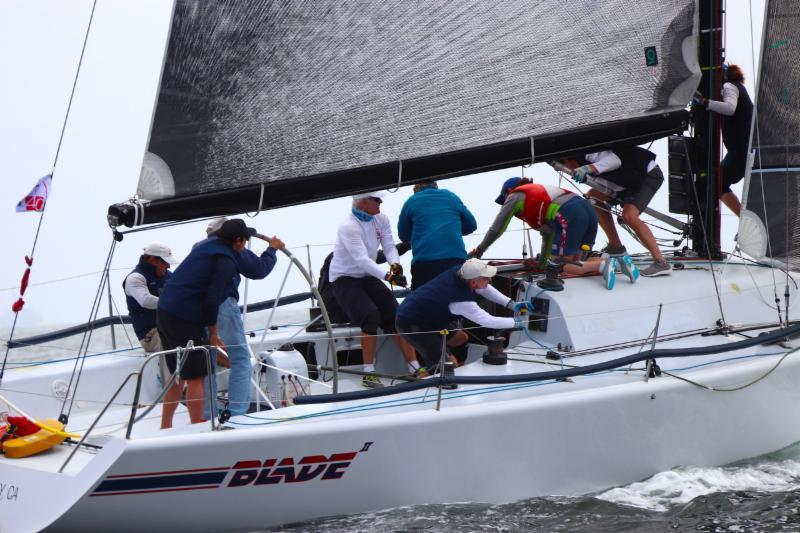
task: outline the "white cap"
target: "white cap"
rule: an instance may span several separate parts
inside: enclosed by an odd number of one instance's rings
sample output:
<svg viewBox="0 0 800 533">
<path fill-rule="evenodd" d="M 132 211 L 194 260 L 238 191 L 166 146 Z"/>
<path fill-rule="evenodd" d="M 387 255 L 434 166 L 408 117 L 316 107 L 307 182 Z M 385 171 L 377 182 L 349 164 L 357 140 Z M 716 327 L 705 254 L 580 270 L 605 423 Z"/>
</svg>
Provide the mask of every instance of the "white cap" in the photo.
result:
<svg viewBox="0 0 800 533">
<path fill-rule="evenodd" d="M 177 259 L 173 256 L 170 248 L 165 244 L 158 242 L 153 242 L 144 247 L 144 255 L 159 257 L 170 265 L 174 265 L 178 263 Z"/>
<path fill-rule="evenodd" d="M 219 217 L 210 221 L 206 229 L 207 235 L 212 235 L 219 231 L 222 226 L 228 219 L 224 217 Z"/>
<path fill-rule="evenodd" d="M 460 270 L 460 274 L 461 278 L 466 280 L 479 278 L 481 277 L 492 278 L 497 272 L 497 268 L 487 264 L 476 258 L 471 258 L 463 264 Z"/>
<path fill-rule="evenodd" d="M 359 200 L 369 198 L 381 198 L 385 196 L 385 192 L 381 191 L 373 191 L 375 192 L 364 193 L 353 195 L 352 198 L 354 200 Z"/>
</svg>

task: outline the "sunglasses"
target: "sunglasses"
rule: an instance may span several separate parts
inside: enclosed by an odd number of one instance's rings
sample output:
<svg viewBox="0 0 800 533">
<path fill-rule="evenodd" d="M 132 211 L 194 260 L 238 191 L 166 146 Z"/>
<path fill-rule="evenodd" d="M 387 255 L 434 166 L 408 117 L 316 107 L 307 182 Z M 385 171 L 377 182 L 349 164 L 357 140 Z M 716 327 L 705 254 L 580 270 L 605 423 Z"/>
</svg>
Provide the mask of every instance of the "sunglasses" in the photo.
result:
<svg viewBox="0 0 800 533">
<path fill-rule="evenodd" d="M 370 200 L 374 201 L 379 204 L 383 204 L 381 203 L 383 202 L 381 198 L 373 197 L 369 197 Z"/>
</svg>

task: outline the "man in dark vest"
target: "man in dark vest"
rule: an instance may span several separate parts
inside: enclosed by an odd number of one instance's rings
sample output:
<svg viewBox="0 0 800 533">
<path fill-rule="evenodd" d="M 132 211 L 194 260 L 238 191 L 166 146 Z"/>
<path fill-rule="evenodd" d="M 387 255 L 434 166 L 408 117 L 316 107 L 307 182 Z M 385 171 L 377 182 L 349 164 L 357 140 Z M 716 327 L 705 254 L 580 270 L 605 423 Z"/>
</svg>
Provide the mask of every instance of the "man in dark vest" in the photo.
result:
<svg viewBox="0 0 800 533">
<path fill-rule="evenodd" d="M 399 306 L 396 317 L 396 329 L 422 356 L 428 369 L 436 368 L 441 359 L 442 349 L 441 331 L 460 317 L 464 317 L 482 326 L 497 329 L 508 329 L 525 326 L 526 319 L 520 314 L 520 310 L 533 311 L 530 302 L 514 302 L 489 284 L 497 269 L 476 258 L 471 258 L 459 267 L 452 267 L 409 294 Z M 515 311 L 515 318 L 497 317 L 489 314 L 477 305 L 478 295 Z M 461 346 L 469 340 L 465 332 L 457 331 L 458 339 L 454 338 L 447 346 L 450 352 L 459 340 Z"/>
<path fill-rule="evenodd" d="M 629 259 L 627 252 L 619 236 L 607 202 L 612 199 L 622 204 L 622 219 L 634 232 L 653 258 L 653 263 L 640 272 L 644 276 L 656 276 L 669 275 L 673 269 L 661 252 L 650 228 L 640 217 L 643 212 L 663 183 L 663 173 L 655 161 L 656 155 L 652 152 L 640 147 L 634 146 L 585 154 L 582 159 L 564 161 L 565 165 L 572 170 L 575 182 L 584 183 L 589 176 L 600 186 L 591 188 L 587 195 L 595 200 L 595 209 L 599 224 L 609 240 L 609 245 L 606 250 L 610 256 L 619 258 L 617 262 L 625 274 L 633 281 L 638 278 L 639 272 Z"/>
<path fill-rule="evenodd" d="M 184 346 L 191 340 L 196 346 L 209 345 L 224 348 L 225 346 L 218 333 L 217 321 L 220 304 L 225 300 L 238 273 L 235 254 L 245 249 L 248 239 L 257 233 L 254 229 L 247 227 L 242 219 L 233 219 L 224 223 L 219 231 L 217 239 L 208 239 L 194 247 L 172 276 L 169 284 L 165 285 L 158 303 L 157 326 L 165 351 Z M 186 402 L 191 424 L 203 421 L 205 381 L 210 365 L 202 351 L 196 350 L 187 355 L 179 371 L 180 380 L 186 383 Z M 162 413 L 162 428 L 170 428 L 177 405 L 181 398 L 183 383 L 175 382 L 165 395 Z M 167 365 L 172 373 L 176 373 L 177 359 L 174 354 L 167 357 Z"/>
<path fill-rule="evenodd" d="M 722 88 L 723 101 L 710 100 L 703 97 L 698 98 L 697 102 L 709 110 L 723 115 L 722 130 L 722 139 L 727 152 L 721 164 L 722 172 L 721 194 L 720 199 L 738 218 L 740 214 L 741 206 L 739 199 L 731 190 L 731 185 L 740 181 L 745 176 L 752 121 L 753 105 L 748 93 L 743 84 L 745 80 L 742 70 L 737 64 L 723 65 L 726 81 Z"/>
<path fill-rule="evenodd" d="M 146 352 L 154 352 L 161 351 L 161 343 L 156 324 L 156 311 L 158 304 L 158 299 L 165 282 L 170 279 L 171 273 L 168 269 L 177 262 L 168 246 L 159 242 L 153 242 L 145 247 L 137 265 L 124 279 L 123 284 L 129 314 L 135 334 Z"/>
</svg>

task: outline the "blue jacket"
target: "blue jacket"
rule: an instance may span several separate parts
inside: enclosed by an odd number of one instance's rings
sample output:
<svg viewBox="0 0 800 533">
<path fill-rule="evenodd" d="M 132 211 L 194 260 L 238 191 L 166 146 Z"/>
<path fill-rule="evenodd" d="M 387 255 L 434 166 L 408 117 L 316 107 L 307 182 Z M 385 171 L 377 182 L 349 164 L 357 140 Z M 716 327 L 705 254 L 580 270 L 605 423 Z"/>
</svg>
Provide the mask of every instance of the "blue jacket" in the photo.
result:
<svg viewBox="0 0 800 533">
<path fill-rule="evenodd" d="M 419 261 L 429 261 L 445 259 L 466 259 L 467 255 L 462 236 L 467 235 L 476 230 L 477 224 L 474 217 L 457 195 L 447 190 L 430 188 L 421 190 L 409 198 L 403 205 L 398 222 L 398 236 L 402 242 L 411 242 L 413 256 L 412 263 Z"/>
<path fill-rule="evenodd" d="M 397 318 L 409 324 L 422 327 L 428 330 L 439 330 L 447 327 L 456 318 L 449 310 L 449 303 L 475 301 L 478 297 L 458 275 L 460 267 L 456 265 L 408 294 L 400 305 L 397 312 Z"/>
<path fill-rule="evenodd" d="M 256 280 L 263 279 L 269 275 L 273 269 L 277 261 L 277 251 L 269 247 L 259 256 L 247 249 L 240 252 L 234 252 L 234 257 L 237 266 L 238 272 L 235 276 L 226 297 L 232 297 L 238 302 L 239 298 L 238 287 L 241 281 L 240 274 L 247 278 Z M 217 240 L 219 237 L 213 236 L 194 244 L 193 249 L 210 240 Z"/>
<path fill-rule="evenodd" d="M 165 284 L 159 299 L 158 308 L 180 319 L 204 326 L 215 324 L 219 305 L 227 296 L 229 287 L 232 283 L 236 274 L 235 257 L 236 253 L 219 239 L 207 239 L 196 245 L 174 272 L 169 282 Z M 213 274 L 219 258 L 229 260 L 227 279 L 215 279 Z M 214 291 L 214 300 L 209 307 L 207 296 L 213 286 L 222 284 L 218 291 Z"/>
<path fill-rule="evenodd" d="M 133 297 L 126 294 L 126 301 L 133 328 L 138 339 L 143 339 L 152 329 L 156 327 L 156 310 L 143 308 Z M 168 269 L 165 273 L 165 276 L 161 278 L 157 277 L 155 271 L 155 266 L 140 260 L 139 264 L 128 274 L 123 282 L 123 290 L 128 277 L 135 272 L 143 275 L 147 283 L 148 291 L 155 296 L 159 296 L 166 281 L 170 279 L 172 273 Z"/>
</svg>

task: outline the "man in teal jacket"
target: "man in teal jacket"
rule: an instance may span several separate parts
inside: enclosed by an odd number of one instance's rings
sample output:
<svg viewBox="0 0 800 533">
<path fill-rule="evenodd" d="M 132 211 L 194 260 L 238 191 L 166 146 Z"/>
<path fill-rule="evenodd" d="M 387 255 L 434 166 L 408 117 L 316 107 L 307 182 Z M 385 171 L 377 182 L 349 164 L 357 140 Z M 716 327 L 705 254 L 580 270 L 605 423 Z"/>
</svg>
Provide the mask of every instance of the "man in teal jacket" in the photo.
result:
<svg viewBox="0 0 800 533">
<path fill-rule="evenodd" d="M 426 181 L 415 185 L 413 195 L 403 204 L 398 223 L 398 234 L 401 242 L 410 242 L 413 255 L 411 267 L 411 290 L 413 291 L 441 273 L 455 266 L 459 266 L 468 258 L 462 237 L 476 231 L 477 225 L 474 217 L 457 195 L 447 190 L 439 189 L 435 181 Z"/>
</svg>

